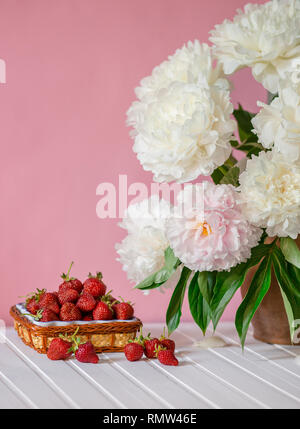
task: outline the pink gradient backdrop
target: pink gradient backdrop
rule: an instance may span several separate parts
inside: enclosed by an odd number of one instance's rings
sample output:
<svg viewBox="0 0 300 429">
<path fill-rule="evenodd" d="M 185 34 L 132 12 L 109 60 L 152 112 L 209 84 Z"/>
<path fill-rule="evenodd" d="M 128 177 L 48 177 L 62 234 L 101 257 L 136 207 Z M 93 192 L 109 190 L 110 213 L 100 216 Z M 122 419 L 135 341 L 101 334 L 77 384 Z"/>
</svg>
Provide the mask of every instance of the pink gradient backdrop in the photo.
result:
<svg viewBox="0 0 300 429">
<path fill-rule="evenodd" d="M 154 291 L 147 297 L 132 288 L 116 259 L 114 246 L 125 234 L 117 225 L 118 220 L 100 220 L 96 215 L 96 186 L 102 182 L 118 183 L 118 174 L 128 174 L 128 184 L 139 181 L 150 184 L 152 176 L 144 172 L 132 151 L 132 143 L 125 125 L 125 112 L 134 98 L 134 88 L 142 77 L 150 73 L 154 67 L 190 39 L 208 40 L 208 32 L 215 24 L 233 16 L 236 9 L 248 2 L 243 0 L 53 0 L 0 0 L 0 55 L 7 63 L 7 83 L 0 86 L 1 184 L 1 283 L 0 318 L 9 321 L 8 309 L 19 297 L 38 287 L 54 290 L 60 282 L 59 275 L 73 259 L 75 263 L 73 274 L 83 278 L 88 271 L 102 270 L 106 283 L 119 294 L 136 302 L 136 313 L 145 321 L 162 321 L 170 295 Z M 233 98 L 235 102 L 240 101 L 246 108 L 256 110 L 256 99 L 265 99 L 265 93 L 246 70 L 238 73 L 234 78 L 235 87 Z M 224 319 L 232 319 L 239 298 L 237 296 L 224 315 Z M 191 320 L 185 303 L 183 320 Z"/>
</svg>

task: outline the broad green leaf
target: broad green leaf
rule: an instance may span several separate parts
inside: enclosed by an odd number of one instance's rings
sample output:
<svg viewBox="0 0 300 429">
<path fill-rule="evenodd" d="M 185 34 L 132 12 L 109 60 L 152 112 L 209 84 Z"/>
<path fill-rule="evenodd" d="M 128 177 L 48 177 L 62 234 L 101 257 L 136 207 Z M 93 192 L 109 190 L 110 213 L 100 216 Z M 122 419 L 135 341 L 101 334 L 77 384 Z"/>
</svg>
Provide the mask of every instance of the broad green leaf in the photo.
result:
<svg viewBox="0 0 300 429">
<path fill-rule="evenodd" d="M 209 306 L 201 293 L 199 286 L 198 277 L 203 273 L 196 272 L 191 281 L 189 287 L 188 294 L 189 304 L 190 310 L 194 320 L 199 327 L 202 331 L 204 335 L 211 319 L 210 316 L 210 311 Z"/>
<path fill-rule="evenodd" d="M 239 146 L 239 142 L 236 140 L 231 140 L 230 143 L 233 148 L 237 148 Z"/>
<path fill-rule="evenodd" d="M 289 237 L 285 237 L 280 239 L 280 247 L 283 254 L 286 260 L 297 267 L 298 268 L 300 268 L 300 251 L 295 240 Z"/>
<path fill-rule="evenodd" d="M 224 177 L 225 176 L 226 176 L 231 168 L 237 163 L 237 159 L 231 154 L 229 158 L 227 159 L 223 165 L 215 169 L 211 176 L 215 184 L 219 184 Z"/>
<path fill-rule="evenodd" d="M 236 120 L 237 120 L 239 133 L 240 141 L 244 143 L 249 141 L 256 142 L 258 141 L 258 137 L 252 131 L 253 127 L 251 121 L 251 120 L 255 115 L 243 109 L 241 105 L 239 105 L 239 108 L 234 110 L 233 114 Z"/>
<path fill-rule="evenodd" d="M 181 310 L 186 288 L 187 283 L 191 273 L 191 270 L 186 267 L 184 267 L 181 273 L 180 279 L 179 280 L 172 295 L 167 311 L 166 316 L 166 322 L 168 329 L 169 336 L 178 326 L 180 321 L 181 315 Z"/>
<path fill-rule="evenodd" d="M 283 253 L 280 249 L 276 248 L 272 255 L 273 264 L 276 277 L 282 294 L 285 307 L 290 327 L 291 340 L 293 340 L 295 329 L 293 322 L 298 319 L 300 319 L 300 284 L 299 279 L 300 275 L 300 271 L 297 267 L 293 266 L 285 261 Z"/>
<path fill-rule="evenodd" d="M 262 258 L 271 250 L 271 246 L 262 243 L 252 249 L 251 256 L 247 262 L 240 264 L 233 268 L 229 272 L 225 271 L 217 273 L 216 281 L 213 297 L 210 305 L 212 314 L 212 322 L 215 329 L 227 305 L 244 281 L 248 270 L 259 263 Z"/>
<path fill-rule="evenodd" d="M 298 268 L 294 265 L 288 262 L 286 262 L 287 269 L 288 273 L 289 276 L 296 285 L 300 285 L 300 269 Z"/>
<path fill-rule="evenodd" d="M 181 262 L 174 254 L 170 246 L 165 251 L 165 264 L 160 270 L 153 274 L 149 276 L 137 285 L 135 287 L 136 289 L 147 290 L 153 289 L 158 287 L 165 283 L 174 273 Z"/>
<path fill-rule="evenodd" d="M 237 147 L 237 151 L 238 150 L 245 152 L 248 158 L 251 158 L 252 155 L 256 155 L 256 156 L 263 150 L 265 150 L 261 144 L 257 142 L 246 142 Z"/>
<path fill-rule="evenodd" d="M 214 284 L 215 286 L 217 272 L 199 272 L 198 279 L 198 286 L 202 295 L 206 301 L 209 306 L 212 299 L 213 295 Z"/>
<path fill-rule="evenodd" d="M 239 179 L 240 171 L 239 167 L 235 166 L 231 168 L 230 168 L 226 175 L 224 176 L 223 177 L 220 182 L 222 184 L 230 184 L 236 187 L 239 185 Z"/>
<path fill-rule="evenodd" d="M 165 250 L 164 254 L 165 258 L 165 264 L 166 268 L 171 270 L 171 269 L 177 265 L 179 260 L 174 254 L 173 250 L 169 247 Z"/>
<path fill-rule="evenodd" d="M 268 290 L 270 286 L 271 282 L 271 254 L 268 254 L 263 260 L 257 270 L 253 278 L 247 293 L 237 311 L 235 321 L 236 328 L 239 335 L 242 347 L 244 347 L 245 340 L 248 329 L 251 321 L 256 311 Z"/>
</svg>

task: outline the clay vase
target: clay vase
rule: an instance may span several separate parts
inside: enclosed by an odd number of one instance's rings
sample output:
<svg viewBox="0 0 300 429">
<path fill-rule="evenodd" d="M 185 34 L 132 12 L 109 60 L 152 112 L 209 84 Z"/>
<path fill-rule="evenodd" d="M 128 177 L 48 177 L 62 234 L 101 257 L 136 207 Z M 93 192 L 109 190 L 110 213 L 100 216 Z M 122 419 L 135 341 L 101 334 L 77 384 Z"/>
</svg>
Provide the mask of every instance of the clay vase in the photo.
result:
<svg viewBox="0 0 300 429">
<path fill-rule="evenodd" d="M 273 270 L 272 271 L 271 285 L 268 291 L 257 310 L 252 320 L 252 325 L 254 330 L 253 337 L 259 340 L 268 343 L 276 344 L 291 345 L 291 340 L 288 319 L 285 310 L 283 300 L 280 289 Z M 256 266 L 249 270 L 249 271 L 241 288 L 241 292 L 243 299 L 246 294 L 257 268 Z M 300 236 L 298 236 L 297 243 L 300 249 Z"/>
</svg>

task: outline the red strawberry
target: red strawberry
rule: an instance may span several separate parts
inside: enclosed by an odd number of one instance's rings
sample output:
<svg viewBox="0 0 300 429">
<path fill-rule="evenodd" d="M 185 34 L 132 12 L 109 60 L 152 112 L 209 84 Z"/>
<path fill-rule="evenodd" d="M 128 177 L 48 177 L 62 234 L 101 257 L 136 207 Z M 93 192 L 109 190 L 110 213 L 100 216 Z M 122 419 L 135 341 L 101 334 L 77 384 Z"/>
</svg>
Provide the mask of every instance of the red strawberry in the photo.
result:
<svg viewBox="0 0 300 429">
<path fill-rule="evenodd" d="M 36 315 L 30 315 L 37 321 L 44 322 L 57 321 L 59 320 L 58 315 L 51 310 L 47 308 L 45 308 L 37 311 Z"/>
<path fill-rule="evenodd" d="M 26 308 L 29 312 L 30 313 L 35 315 L 39 309 L 39 303 L 33 298 L 31 298 L 26 304 Z"/>
<path fill-rule="evenodd" d="M 102 301 L 100 301 L 97 305 L 95 309 L 93 311 L 93 316 L 94 320 L 111 320 L 113 317 L 113 312 L 110 305 Z"/>
<path fill-rule="evenodd" d="M 77 291 L 79 293 L 81 293 L 83 286 L 80 280 L 77 279 L 69 276 L 72 266 L 74 262 L 71 262 L 70 266 L 66 275 L 64 272 L 61 276 L 61 278 L 65 281 L 59 286 L 59 290 L 65 289 L 73 289 Z"/>
<path fill-rule="evenodd" d="M 86 321 L 92 321 L 93 319 L 93 314 L 91 313 L 87 314 L 83 317 L 83 319 L 81 320 Z"/>
<path fill-rule="evenodd" d="M 172 340 L 168 338 L 166 338 L 165 333 L 165 329 L 164 327 L 163 334 L 159 339 L 160 342 L 162 346 L 169 350 L 171 350 L 173 353 L 175 350 L 175 342 Z"/>
<path fill-rule="evenodd" d="M 50 345 L 47 353 L 47 357 L 52 360 L 62 360 L 66 359 L 72 355 L 72 351 L 70 351 L 71 346 L 70 342 L 64 340 L 60 338 L 56 338 L 54 339 L 53 339 Z"/>
<path fill-rule="evenodd" d="M 62 305 L 60 312 L 60 320 L 65 321 L 70 321 L 81 320 L 82 318 L 81 312 L 80 311 L 78 307 L 73 303 L 68 302 Z"/>
<path fill-rule="evenodd" d="M 85 363 L 93 363 L 95 364 L 99 362 L 99 358 L 95 351 L 94 347 L 91 342 L 87 342 L 79 345 L 78 348 L 75 353 L 75 356 L 78 361 Z"/>
<path fill-rule="evenodd" d="M 157 350 L 157 355 L 159 362 L 165 365 L 176 366 L 178 365 L 178 361 L 173 352 L 170 350 L 162 348 L 159 346 Z"/>
<path fill-rule="evenodd" d="M 121 320 L 127 320 L 132 318 L 134 314 L 134 310 L 133 307 L 130 302 L 121 302 L 114 304 L 113 308 L 116 316 L 116 319 Z"/>
<path fill-rule="evenodd" d="M 39 309 L 40 309 L 39 302 L 43 295 L 45 294 L 46 290 L 47 289 L 41 289 L 43 290 L 37 289 L 37 292 L 36 292 L 32 294 L 26 299 L 25 307 L 29 312 L 31 314 L 36 314 Z"/>
<path fill-rule="evenodd" d="M 74 289 L 68 288 L 64 288 L 60 290 L 58 294 L 60 304 L 62 305 L 68 302 L 76 302 L 79 298 L 79 293 Z"/>
<path fill-rule="evenodd" d="M 140 360 L 143 355 L 144 351 L 144 349 L 142 345 L 140 343 L 136 342 L 130 342 L 125 346 L 124 351 L 126 357 L 128 361 L 135 361 Z"/>
<path fill-rule="evenodd" d="M 52 311 L 57 314 L 59 314 L 60 310 L 60 307 L 56 297 L 53 293 L 47 293 L 43 294 L 39 302 L 39 305 L 40 309 L 46 309 L 46 308 Z"/>
<path fill-rule="evenodd" d="M 78 293 L 81 293 L 83 289 L 83 285 L 81 281 L 75 278 L 73 278 L 71 279 L 72 285 Z"/>
<path fill-rule="evenodd" d="M 96 298 L 105 295 L 106 290 L 106 286 L 105 285 L 102 281 L 102 274 L 99 272 L 97 272 L 95 277 L 91 275 L 93 274 L 89 273 L 88 278 L 84 283 L 83 287 L 85 292 L 87 292 L 94 296 Z"/>
<path fill-rule="evenodd" d="M 149 335 L 145 338 L 144 343 L 145 350 L 144 351 L 146 357 L 149 358 L 156 358 L 156 350 L 159 346 L 160 345 L 160 341 L 156 338 L 150 338 L 150 334 L 147 334 Z"/>
<path fill-rule="evenodd" d="M 86 292 L 84 292 L 79 298 L 77 302 L 77 306 L 81 311 L 85 312 L 89 312 L 93 310 L 96 307 L 97 303 L 97 302 L 94 297 L 90 294 Z"/>
</svg>

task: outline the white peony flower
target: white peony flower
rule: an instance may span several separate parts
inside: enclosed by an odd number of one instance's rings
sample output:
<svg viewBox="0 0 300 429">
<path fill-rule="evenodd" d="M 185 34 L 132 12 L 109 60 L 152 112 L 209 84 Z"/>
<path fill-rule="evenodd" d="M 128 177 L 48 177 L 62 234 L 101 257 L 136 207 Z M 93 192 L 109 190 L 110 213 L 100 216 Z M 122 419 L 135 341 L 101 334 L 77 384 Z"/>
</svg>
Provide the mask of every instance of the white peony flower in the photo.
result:
<svg viewBox="0 0 300 429">
<path fill-rule="evenodd" d="M 168 87 L 157 92 L 155 99 L 144 97 L 143 101 L 134 103 L 128 113 L 128 122 L 135 127 L 135 137 L 134 150 L 144 169 L 153 173 L 155 181 L 162 182 L 176 181 L 181 183 L 193 180 L 201 174 L 210 175 L 215 168 L 223 164 L 231 153 L 231 147 L 229 141 L 235 129 L 236 124 L 230 117 L 233 110 L 228 91 L 212 87 L 206 88 L 190 83 L 174 82 Z"/>
<path fill-rule="evenodd" d="M 272 101 L 270 105 L 258 102 L 258 105 L 262 107 L 259 113 L 252 119 L 252 123 L 258 136 L 259 140 L 265 148 L 269 148 L 273 147 L 287 157 L 288 160 L 293 161 L 300 160 L 300 84 L 298 88 L 285 84 L 284 88 L 280 89 L 279 96 Z"/>
<path fill-rule="evenodd" d="M 188 185 L 178 196 L 178 205 L 174 208 L 174 213 L 167 222 L 166 234 L 175 255 L 190 269 L 196 271 L 218 271 L 229 270 L 238 264 L 247 260 L 251 255 L 251 249 L 258 244 L 262 230 L 250 224 L 243 215 L 237 202 L 237 193 L 234 187 L 230 185 L 215 185 L 210 182 L 204 182 L 196 185 Z"/>
<path fill-rule="evenodd" d="M 252 156 L 252 160 L 248 160 L 246 169 L 239 177 L 240 185 L 239 189 L 241 196 L 242 210 L 244 214 L 251 223 L 259 227 L 264 228 L 269 236 L 289 237 L 296 239 L 300 231 L 300 162 L 289 162 L 283 155 L 278 152 L 273 150 L 268 152 L 260 152 L 258 156 Z"/>
<path fill-rule="evenodd" d="M 243 67 L 247 66 L 251 67 L 254 78 L 264 86 L 270 92 L 277 93 L 280 79 L 292 77 L 299 65 L 300 53 L 300 0 L 274 0 L 263 4 L 246 4 L 244 11 L 238 10 L 232 22 L 226 19 L 222 24 L 216 26 L 212 31 L 210 41 L 215 44 L 215 54 L 223 66 L 226 74 L 230 74 Z"/>
<path fill-rule="evenodd" d="M 129 206 L 121 223 L 120 226 L 128 231 L 128 234 L 121 243 L 116 244 L 116 249 L 119 256 L 118 260 L 123 266 L 123 270 L 127 272 L 128 278 L 133 282 L 138 283 L 157 271 L 164 265 L 164 251 L 169 245 L 168 241 L 165 234 L 165 227 L 166 221 L 170 215 L 171 205 L 165 200 L 159 200 L 157 196 L 154 196 L 141 202 Z"/>
<path fill-rule="evenodd" d="M 147 95 L 149 95 L 169 86 L 172 82 L 176 81 L 186 83 L 200 84 L 207 87 L 214 85 L 224 89 L 229 89 L 229 83 L 223 73 L 222 66 L 217 63 L 213 68 L 213 60 L 210 47 L 206 44 L 200 44 L 197 39 L 193 42 L 190 41 L 180 49 L 176 50 L 176 52 L 165 61 L 153 69 L 152 74 L 142 79 L 139 87 L 135 88 L 135 93 L 140 100 Z"/>
</svg>

